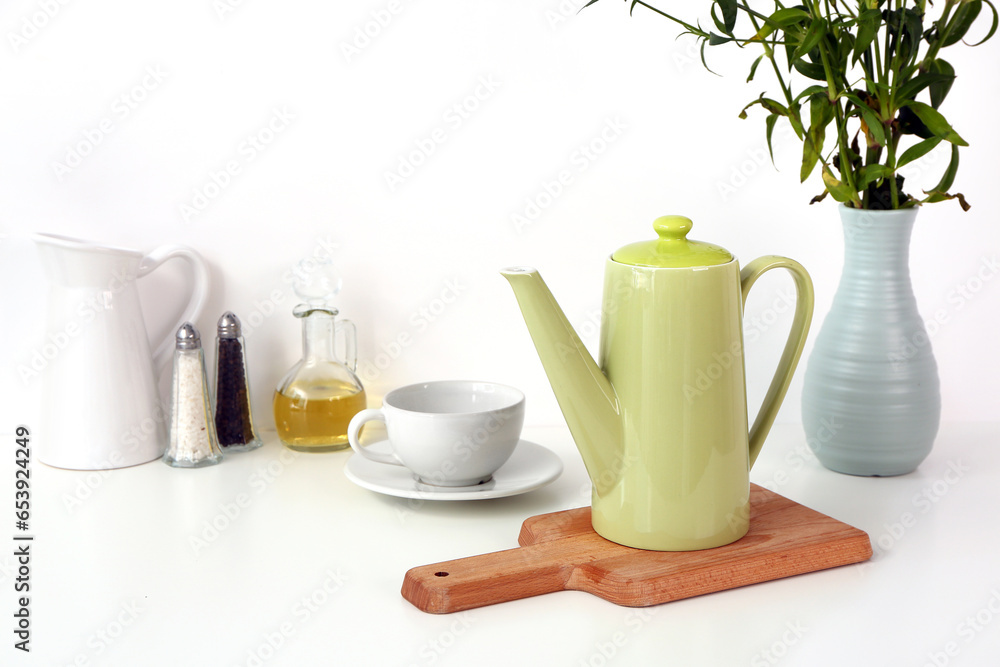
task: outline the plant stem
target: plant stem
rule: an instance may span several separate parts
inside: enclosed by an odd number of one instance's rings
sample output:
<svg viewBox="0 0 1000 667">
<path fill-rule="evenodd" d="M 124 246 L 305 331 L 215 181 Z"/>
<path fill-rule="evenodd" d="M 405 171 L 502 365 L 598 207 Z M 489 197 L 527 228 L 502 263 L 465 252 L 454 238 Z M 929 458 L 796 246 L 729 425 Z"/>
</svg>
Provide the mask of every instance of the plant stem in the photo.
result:
<svg viewBox="0 0 1000 667">
<path fill-rule="evenodd" d="M 938 38 L 929 48 L 919 67 L 919 72 L 926 72 L 932 62 L 936 59 L 938 51 L 950 32 L 952 27 L 949 23 L 950 14 L 953 7 L 961 1 L 959 0 L 947 0 L 941 18 L 936 22 L 938 26 L 943 26 L 940 31 Z"/>
<path fill-rule="evenodd" d="M 789 115 L 795 113 L 798 121 L 798 125 L 801 126 L 801 121 L 794 107 L 794 99 L 789 88 L 785 83 L 775 59 L 772 46 L 764 39 L 761 42 L 765 55 L 771 64 L 774 72 L 787 103 Z M 760 28 L 754 14 L 748 11 L 748 16 L 754 28 L 755 32 L 759 32 Z M 792 123 L 793 129 L 800 140 L 802 138 L 794 123 Z"/>
<path fill-rule="evenodd" d="M 834 83 L 830 59 L 827 51 L 828 45 L 821 40 L 819 47 L 820 56 L 827 79 L 829 102 L 834 105 L 840 154 L 839 165 L 842 179 L 849 188 L 856 193 L 858 191 L 849 154 L 849 148 L 847 144 L 847 120 L 839 100 L 839 91 Z M 857 209 L 863 206 L 856 194 L 852 201 Z"/>
</svg>

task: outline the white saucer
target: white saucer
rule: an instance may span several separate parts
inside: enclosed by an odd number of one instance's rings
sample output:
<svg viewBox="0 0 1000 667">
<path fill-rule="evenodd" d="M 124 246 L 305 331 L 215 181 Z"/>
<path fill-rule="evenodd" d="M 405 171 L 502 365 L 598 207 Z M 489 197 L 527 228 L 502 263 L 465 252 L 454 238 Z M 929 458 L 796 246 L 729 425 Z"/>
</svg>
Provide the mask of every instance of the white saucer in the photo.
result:
<svg viewBox="0 0 1000 667">
<path fill-rule="evenodd" d="M 537 489 L 553 481 L 561 474 L 563 467 L 561 460 L 555 453 L 540 445 L 521 439 L 509 460 L 494 473 L 491 480 L 475 486 L 455 487 L 444 487 L 428 485 L 417 480 L 411 471 L 403 467 L 375 462 L 354 453 L 344 468 L 345 476 L 360 487 L 383 494 L 405 498 L 435 500 L 474 500 L 498 498 L 521 494 Z M 390 446 L 386 439 L 368 446 L 375 452 L 390 453 Z"/>
</svg>

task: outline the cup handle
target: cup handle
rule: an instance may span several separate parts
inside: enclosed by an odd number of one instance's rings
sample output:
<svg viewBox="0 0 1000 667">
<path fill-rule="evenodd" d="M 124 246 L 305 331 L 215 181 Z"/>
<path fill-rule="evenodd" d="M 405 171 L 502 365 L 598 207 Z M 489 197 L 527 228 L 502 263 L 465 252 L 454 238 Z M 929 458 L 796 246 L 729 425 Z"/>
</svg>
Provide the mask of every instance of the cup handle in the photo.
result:
<svg viewBox="0 0 1000 667">
<path fill-rule="evenodd" d="M 811 278 L 802 265 L 793 260 L 778 256 L 764 256 L 750 262 L 741 272 L 742 303 L 744 307 L 751 287 L 762 274 L 774 268 L 784 268 L 792 274 L 796 289 L 796 303 L 792 326 L 776 371 L 749 434 L 749 462 L 752 467 L 761 450 L 764 441 L 776 417 L 802 352 L 810 326 L 814 303 L 813 288 Z"/>
<path fill-rule="evenodd" d="M 359 433 L 365 423 L 373 420 L 386 421 L 382 409 L 366 409 L 357 413 L 350 422 L 348 428 L 348 440 L 350 445 L 355 452 L 364 457 L 376 462 L 404 466 L 394 453 L 384 454 L 370 451 L 370 448 L 361 446 L 359 439 Z"/>
<path fill-rule="evenodd" d="M 203 258 L 192 248 L 180 245 L 166 245 L 154 249 L 141 260 L 137 274 L 139 278 L 149 274 L 169 259 L 177 257 L 184 259 L 190 264 L 193 272 L 193 289 L 188 303 L 175 325 L 169 329 L 165 338 L 156 346 L 153 354 L 154 368 L 159 372 L 164 366 L 174 346 L 174 333 L 185 322 L 196 320 L 201 313 L 206 300 L 209 286 L 209 273 Z"/>
</svg>

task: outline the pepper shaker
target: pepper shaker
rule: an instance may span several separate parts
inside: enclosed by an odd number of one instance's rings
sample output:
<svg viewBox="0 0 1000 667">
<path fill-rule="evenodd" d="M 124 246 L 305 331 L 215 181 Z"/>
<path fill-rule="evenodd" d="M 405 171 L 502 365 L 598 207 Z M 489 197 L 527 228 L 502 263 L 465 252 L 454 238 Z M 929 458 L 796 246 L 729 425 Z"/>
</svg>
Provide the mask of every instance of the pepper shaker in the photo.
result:
<svg viewBox="0 0 1000 667">
<path fill-rule="evenodd" d="M 216 352 L 217 365 L 215 403 L 215 424 L 219 442 L 224 451 L 248 451 L 262 446 L 262 442 L 255 432 L 252 415 L 244 339 L 241 334 L 241 323 L 234 313 L 227 311 L 220 318 L 217 329 Z"/>
<path fill-rule="evenodd" d="M 199 333 L 192 323 L 186 322 L 177 331 L 175 340 L 169 444 L 162 460 L 173 467 L 192 468 L 216 464 L 222 460 L 211 410 L 204 356 Z"/>
</svg>

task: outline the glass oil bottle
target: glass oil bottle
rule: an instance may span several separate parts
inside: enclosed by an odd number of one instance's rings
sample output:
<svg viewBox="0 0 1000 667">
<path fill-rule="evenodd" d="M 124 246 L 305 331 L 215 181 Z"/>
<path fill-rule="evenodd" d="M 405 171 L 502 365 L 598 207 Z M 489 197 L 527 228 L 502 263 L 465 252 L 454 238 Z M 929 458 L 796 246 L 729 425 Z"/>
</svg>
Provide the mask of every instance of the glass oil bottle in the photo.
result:
<svg viewBox="0 0 1000 667">
<path fill-rule="evenodd" d="M 321 261 L 305 260 L 295 267 L 294 292 L 306 302 L 295 307 L 293 314 L 302 321 L 303 357 L 287 372 L 274 393 L 273 408 L 278 435 L 285 446 L 298 451 L 321 452 L 348 448 L 347 427 L 354 415 L 367 407 L 366 393 L 355 372 L 357 364 L 356 327 L 348 319 L 337 320 L 338 310 L 331 305 L 333 297 L 339 292 L 342 281 L 330 258 Z M 338 359 L 335 343 L 338 331 L 344 335 L 344 360 Z"/>
</svg>

